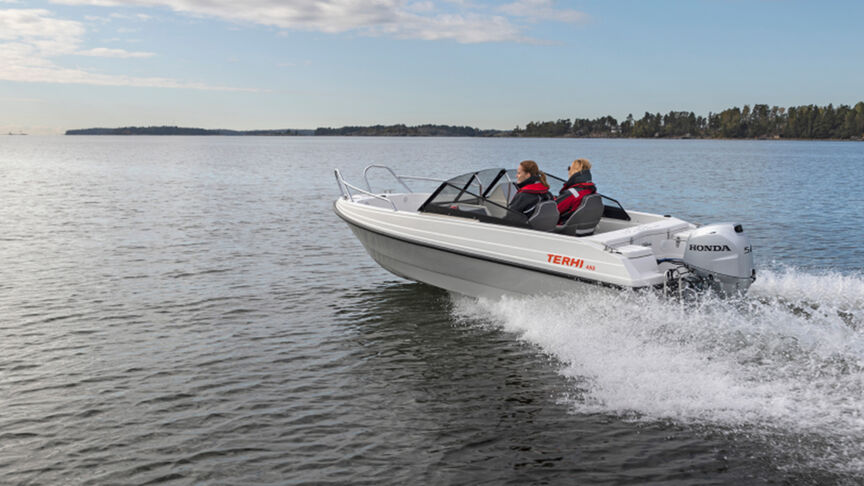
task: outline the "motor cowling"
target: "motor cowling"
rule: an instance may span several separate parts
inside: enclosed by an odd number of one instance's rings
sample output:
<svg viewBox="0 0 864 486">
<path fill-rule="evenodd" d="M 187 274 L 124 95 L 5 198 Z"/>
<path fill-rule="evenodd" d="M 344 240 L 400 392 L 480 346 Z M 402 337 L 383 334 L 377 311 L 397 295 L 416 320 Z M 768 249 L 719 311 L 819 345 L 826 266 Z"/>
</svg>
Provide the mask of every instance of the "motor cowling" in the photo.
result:
<svg viewBox="0 0 864 486">
<path fill-rule="evenodd" d="M 711 287 L 723 294 L 744 294 L 755 279 L 755 268 L 753 263 L 752 246 L 749 238 L 740 224 L 728 223 L 707 225 L 693 230 L 687 240 L 683 258 L 684 265 Z"/>
</svg>

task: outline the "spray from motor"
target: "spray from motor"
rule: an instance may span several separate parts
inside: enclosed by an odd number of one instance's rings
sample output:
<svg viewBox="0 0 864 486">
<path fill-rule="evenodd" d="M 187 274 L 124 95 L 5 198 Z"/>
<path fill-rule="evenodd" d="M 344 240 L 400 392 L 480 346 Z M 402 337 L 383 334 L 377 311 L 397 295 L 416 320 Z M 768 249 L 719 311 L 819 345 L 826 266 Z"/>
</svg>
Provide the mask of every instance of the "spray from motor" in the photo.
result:
<svg viewBox="0 0 864 486">
<path fill-rule="evenodd" d="M 740 431 L 749 437 L 761 437 L 780 452 L 804 455 L 799 467 L 848 472 L 857 478 L 864 474 L 864 409 L 859 398 L 864 396 L 864 275 L 810 274 L 794 268 L 781 271 L 764 268 L 744 299 L 723 299 L 708 291 L 698 302 L 673 301 L 653 292 L 624 292 L 601 288 L 587 288 L 581 293 L 488 301 L 453 296 L 453 317 L 470 325 L 494 325 L 560 360 L 559 374 L 573 380 L 573 394 L 563 398 L 577 413 L 606 413 L 639 420 L 674 420 L 680 423 L 719 425 L 723 430 Z"/>
</svg>

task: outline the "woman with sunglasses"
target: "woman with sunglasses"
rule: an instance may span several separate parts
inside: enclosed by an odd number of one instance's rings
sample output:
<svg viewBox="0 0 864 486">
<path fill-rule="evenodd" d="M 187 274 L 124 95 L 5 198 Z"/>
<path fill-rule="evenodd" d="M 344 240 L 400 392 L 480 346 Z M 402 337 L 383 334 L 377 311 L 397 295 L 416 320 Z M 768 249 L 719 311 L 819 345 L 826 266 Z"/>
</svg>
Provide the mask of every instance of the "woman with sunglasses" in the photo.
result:
<svg viewBox="0 0 864 486">
<path fill-rule="evenodd" d="M 556 201 L 558 210 L 560 215 L 559 221 L 559 225 L 564 223 L 580 205 L 585 195 L 593 194 L 597 192 L 596 187 L 592 181 L 591 171 L 591 163 L 586 159 L 579 158 L 573 161 L 568 168 L 568 173 L 569 177 L 562 188 Z"/>
</svg>

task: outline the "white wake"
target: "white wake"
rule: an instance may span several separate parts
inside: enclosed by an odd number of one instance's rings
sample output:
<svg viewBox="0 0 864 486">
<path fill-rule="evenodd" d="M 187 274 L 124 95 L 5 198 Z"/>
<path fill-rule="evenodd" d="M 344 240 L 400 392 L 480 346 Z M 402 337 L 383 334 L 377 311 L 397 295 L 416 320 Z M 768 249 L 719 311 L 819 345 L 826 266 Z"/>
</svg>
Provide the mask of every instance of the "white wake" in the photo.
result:
<svg viewBox="0 0 864 486">
<path fill-rule="evenodd" d="M 572 379 L 574 388 L 570 403 L 577 412 L 614 414 L 637 420 L 673 420 L 677 422 L 718 425 L 742 431 L 818 438 L 831 446 L 810 455 L 824 466 L 864 473 L 864 279 L 861 275 L 808 274 L 792 269 L 780 271 L 762 270 L 746 299 L 732 300 L 674 301 L 655 294 L 592 289 L 570 295 L 486 301 L 453 296 L 453 313 L 460 321 L 499 327 L 539 347 L 561 363 L 560 374 Z"/>
</svg>

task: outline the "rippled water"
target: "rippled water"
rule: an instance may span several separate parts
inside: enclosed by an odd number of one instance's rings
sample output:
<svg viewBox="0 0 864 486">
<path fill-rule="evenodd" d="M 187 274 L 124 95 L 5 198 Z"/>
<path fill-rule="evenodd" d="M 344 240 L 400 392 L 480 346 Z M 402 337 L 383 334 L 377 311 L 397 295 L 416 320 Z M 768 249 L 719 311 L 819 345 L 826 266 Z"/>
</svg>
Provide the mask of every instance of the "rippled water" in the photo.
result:
<svg viewBox="0 0 864 486">
<path fill-rule="evenodd" d="M 812 142 L 402 139 L 365 138 L 3 137 L 0 150 L 0 483 L 60 484 L 511 483 L 826 484 L 857 484 L 864 480 L 864 254 L 860 244 L 864 219 L 864 144 Z M 440 176 L 532 158 L 557 174 L 575 156 L 590 157 L 599 189 L 631 207 L 705 223 L 732 220 L 743 223 L 754 239 L 759 278 L 744 301 L 668 302 L 653 295 L 591 290 L 569 296 L 476 301 L 396 278 L 375 265 L 330 208 L 337 193 L 332 167 L 358 183 L 365 164 L 386 162 L 409 174 Z"/>
</svg>

